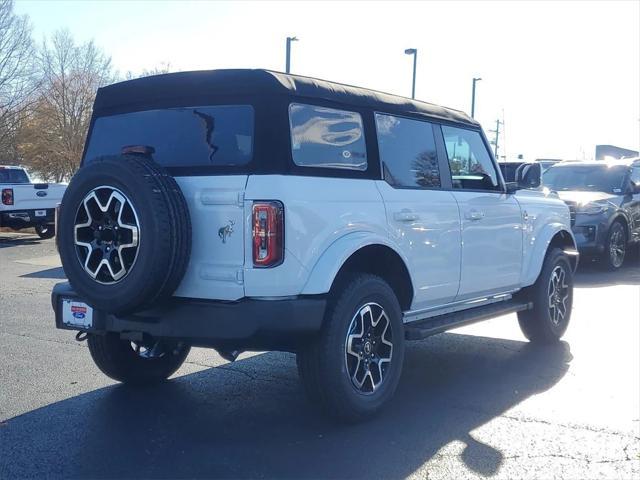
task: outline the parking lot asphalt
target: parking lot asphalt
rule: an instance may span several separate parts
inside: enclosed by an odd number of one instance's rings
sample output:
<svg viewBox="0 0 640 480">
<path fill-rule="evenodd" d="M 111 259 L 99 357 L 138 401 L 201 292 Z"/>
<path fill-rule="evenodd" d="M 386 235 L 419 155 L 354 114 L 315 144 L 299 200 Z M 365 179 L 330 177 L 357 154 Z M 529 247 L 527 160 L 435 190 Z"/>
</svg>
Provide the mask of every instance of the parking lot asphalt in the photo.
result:
<svg viewBox="0 0 640 480">
<path fill-rule="evenodd" d="M 389 408 L 370 422 L 354 426 L 340 425 L 320 415 L 302 394 L 292 353 L 244 354 L 231 365 L 211 350 L 195 349 L 170 382 L 151 388 L 127 388 L 104 377 L 92 363 L 85 343 L 75 342 L 73 333 L 55 330 L 49 296 L 52 285 L 64 279 L 52 240 L 42 241 L 35 236 L 0 233 L 0 478 L 55 477 L 82 478 L 144 477 L 163 478 L 193 477 L 242 478 L 640 478 L 640 261 L 632 257 L 620 273 L 604 273 L 587 264 L 577 275 L 572 323 L 562 343 L 540 349 L 525 342 L 513 314 L 408 345 L 403 376 L 397 393 Z"/>
</svg>

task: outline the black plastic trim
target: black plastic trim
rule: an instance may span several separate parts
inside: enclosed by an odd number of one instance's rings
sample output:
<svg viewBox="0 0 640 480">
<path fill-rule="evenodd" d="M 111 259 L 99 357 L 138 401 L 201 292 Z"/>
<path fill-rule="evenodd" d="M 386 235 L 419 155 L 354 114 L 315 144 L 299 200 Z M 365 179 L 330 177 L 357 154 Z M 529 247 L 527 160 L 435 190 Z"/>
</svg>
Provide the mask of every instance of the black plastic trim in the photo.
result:
<svg viewBox="0 0 640 480">
<path fill-rule="evenodd" d="M 320 330 L 325 312 L 326 298 L 318 295 L 289 298 L 282 300 L 268 300 L 244 299 L 234 302 L 212 301 L 174 297 L 156 308 L 120 317 L 105 312 L 93 310 L 93 327 L 84 330 L 101 335 L 108 332 L 148 335 L 152 337 L 178 339 L 195 346 L 245 350 L 294 350 L 299 343 Z M 57 329 L 83 330 L 81 327 L 70 326 L 62 324 L 61 298 L 70 298 L 82 301 L 67 281 L 55 285 L 51 296 Z"/>
</svg>

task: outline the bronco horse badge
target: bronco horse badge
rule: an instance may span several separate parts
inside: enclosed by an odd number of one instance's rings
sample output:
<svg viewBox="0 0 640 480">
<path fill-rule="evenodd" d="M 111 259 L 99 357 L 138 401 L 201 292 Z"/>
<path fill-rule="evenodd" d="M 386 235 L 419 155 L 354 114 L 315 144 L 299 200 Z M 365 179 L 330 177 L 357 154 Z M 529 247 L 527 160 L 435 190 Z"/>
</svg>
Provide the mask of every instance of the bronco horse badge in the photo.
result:
<svg viewBox="0 0 640 480">
<path fill-rule="evenodd" d="M 227 225 L 223 227 L 221 227 L 218 231 L 218 236 L 222 239 L 222 243 L 226 243 L 227 238 L 230 237 L 234 230 L 233 231 L 234 224 L 235 226 L 235 221 L 231 220 L 229 220 Z"/>
</svg>

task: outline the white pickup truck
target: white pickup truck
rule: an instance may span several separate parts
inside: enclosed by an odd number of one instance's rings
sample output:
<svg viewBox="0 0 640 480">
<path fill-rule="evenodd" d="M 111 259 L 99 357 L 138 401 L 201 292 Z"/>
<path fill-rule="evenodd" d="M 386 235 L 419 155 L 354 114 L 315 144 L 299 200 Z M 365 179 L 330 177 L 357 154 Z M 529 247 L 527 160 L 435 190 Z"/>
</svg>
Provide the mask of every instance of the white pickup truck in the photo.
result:
<svg viewBox="0 0 640 480">
<path fill-rule="evenodd" d="M 17 230 L 31 227 L 35 228 L 37 234 L 44 239 L 53 237 L 55 233 L 54 223 L 55 211 L 56 206 L 62 199 L 66 186 L 62 184 L 32 183 L 29 176 L 24 168 L 16 166 L 0 166 L 0 189 L 1 193 L 0 208 L 0 227 L 7 227 Z"/>
</svg>

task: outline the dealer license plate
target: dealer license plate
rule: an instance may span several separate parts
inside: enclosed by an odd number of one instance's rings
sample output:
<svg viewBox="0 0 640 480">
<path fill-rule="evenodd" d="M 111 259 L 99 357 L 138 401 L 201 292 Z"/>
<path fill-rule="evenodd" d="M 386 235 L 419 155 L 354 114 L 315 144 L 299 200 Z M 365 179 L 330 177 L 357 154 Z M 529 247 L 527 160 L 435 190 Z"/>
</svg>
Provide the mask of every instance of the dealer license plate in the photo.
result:
<svg viewBox="0 0 640 480">
<path fill-rule="evenodd" d="M 35 216 L 38 217 L 45 217 L 46 215 L 46 210 L 35 210 Z"/>
<path fill-rule="evenodd" d="M 62 298 L 62 321 L 64 325 L 79 327 L 91 327 L 93 320 L 93 309 L 85 303 L 70 299 Z"/>
</svg>

